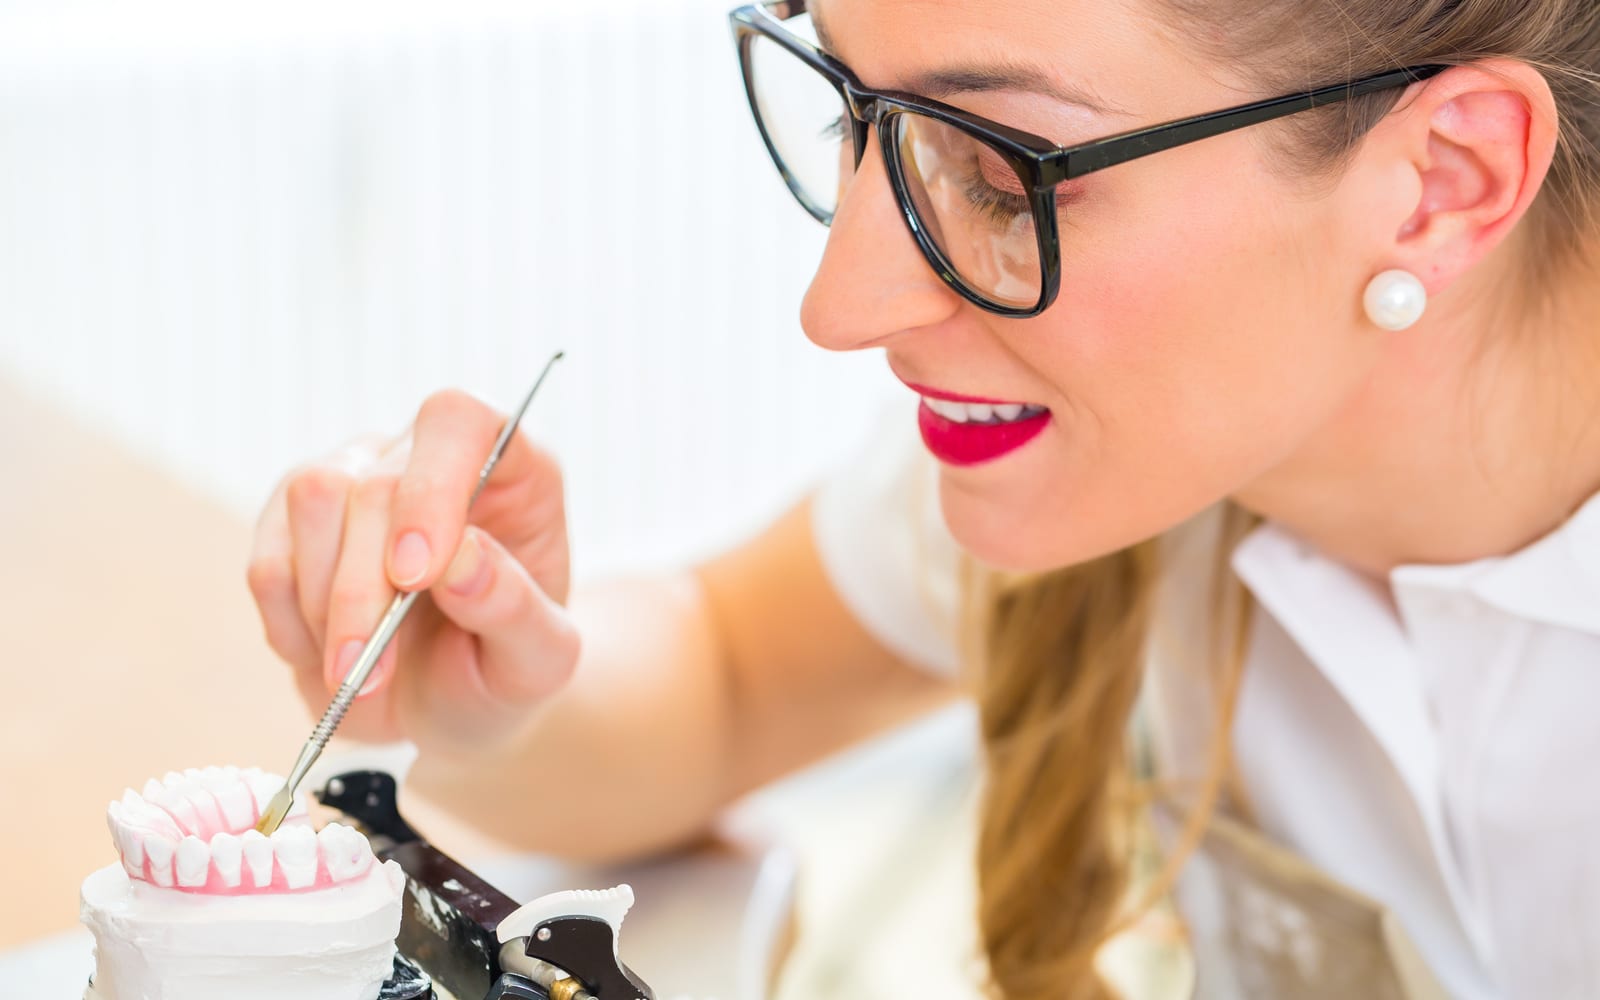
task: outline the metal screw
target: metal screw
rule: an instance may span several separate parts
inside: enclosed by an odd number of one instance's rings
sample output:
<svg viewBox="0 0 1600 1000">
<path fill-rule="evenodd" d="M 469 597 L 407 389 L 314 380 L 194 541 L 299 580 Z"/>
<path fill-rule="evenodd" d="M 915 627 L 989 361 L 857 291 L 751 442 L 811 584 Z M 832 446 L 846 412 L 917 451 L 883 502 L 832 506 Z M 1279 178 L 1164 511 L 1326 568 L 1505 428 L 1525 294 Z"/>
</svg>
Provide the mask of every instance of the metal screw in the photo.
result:
<svg viewBox="0 0 1600 1000">
<path fill-rule="evenodd" d="M 541 927 L 536 933 L 536 938 L 541 942 L 548 942 L 552 936 L 551 930 L 547 927 Z"/>
<path fill-rule="evenodd" d="M 328 783 L 326 788 L 328 795 L 335 797 L 340 797 L 344 795 L 346 790 L 342 779 L 338 778 L 333 778 Z"/>
</svg>

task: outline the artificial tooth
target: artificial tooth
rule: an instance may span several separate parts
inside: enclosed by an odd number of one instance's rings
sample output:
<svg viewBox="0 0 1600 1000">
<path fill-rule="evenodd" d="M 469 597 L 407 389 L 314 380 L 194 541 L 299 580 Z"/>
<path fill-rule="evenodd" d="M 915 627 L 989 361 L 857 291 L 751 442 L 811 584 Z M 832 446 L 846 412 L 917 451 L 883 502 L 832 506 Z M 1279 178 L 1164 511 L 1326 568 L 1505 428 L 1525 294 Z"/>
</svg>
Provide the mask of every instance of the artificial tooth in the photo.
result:
<svg viewBox="0 0 1600 1000">
<path fill-rule="evenodd" d="M 309 887 L 317 880 L 317 836 L 307 826 L 283 827 L 272 836 L 271 842 L 279 864 L 283 871 L 288 889 L 298 889 Z"/>
<path fill-rule="evenodd" d="M 124 869 L 131 878 L 144 879 L 144 853 L 143 840 L 139 834 L 131 830 L 125 830 L 117 839 L 119 854 Z"/>
<path fill-rule="evenodd" d="M 118 811 L 118 820 L 127 826 L 167 836 L 174 842 L 182 836 L 183 832 L 169 814 L 129 789 L 125 792 Z"/>
<path fill-rule="evenodd" d="M 125 826 L 117 833 L 117 850 L 122 856 L 122 866 L 134 873 L 144 874 L 144 830 L 137 830 L 130 826 Z"/>
<path fill-rule="evenodd" d="M 158 807 L 168 813 L 184 832 L 191 832 L 201 827 L 200 817 L 195 805 L 179 786 L 170 783 L 161 789 L 155 798 L 151 800 Z"/>
<path fill-rule="evenodd" d="M 242 855 L 250 872 L 253 887 L 266 888 L 271 885 L 273 874 L 273 844 L 266 836 L 252 829 L 245 832 L 241 838 Z"/>
<path fill-rule="evenodd" d="M 250 790 L 253 797 L 255 808 L 258 816 L 265 810 L 273 795 L 277 790 L 270 778 L 259 769 L 255 768 L 247 768 L 241 772 L 241 777 Z"/>
<path fill-rule="evenodd" d="M 149 862 L 151 880 L 154 884 L 164 887 L 172 887 L 174 883 L 173 866 L 175 847 L 173 842 L 159 836 L 152 836 L 145 841 L 145 852 Z"/>
<path fill-rule="evenodd" d="M 230 831 L 241 831 L 253 825 L 258 817 L 251 790 L 240 778 L 236 770 L 211 767 L 199 772 L 198 782 L 214 799 L 221 818 L 223 829 Z"/>
<path fill-rule="evenodd" d="M 144 832 L 122 820 L 121 804 L 113 802 L 108 810 L 108 820 L 114 843 L 117 849 L 124 868 L 131 877 L 143 879 L 144 853 Z"/>
<path fill-rule="evenodd" d="M 248 768 L 241 772 L 253 795 L 257 817 L 264 813 L 272 798 L 284 787 L 285 779 L 280 776 L 264 772 L 256 768 Z M 298 817 L 307 815 L 308 810 L 303 798 L 297 795 L 287 816 Z"/>
<path fill-rule="evenodd" d="M 321 854 L 330 876 L 334 882 L 346 881 L 364 872 L 373 860 L 371 848 L 365 837 L 356 830 L 339 823 L 329 823 L 317 835 Z"/>
<path fill-rule="evenodd" d="M 204 779 L 201 771 L 193 769 L 185 772 L 186 782 L 180 789 L 199 817 L 201 826 L 192 831 L 198 834 L 202 833 L 207 836 L 219 829 L 229 829 L 229 822 L 223 812 L 219 799 L 211 784 Z"/>
<path fill-rule="evenodd" d="M 240 837 L 227 832 L 221 832 L 212 837 L 210 844 L 211 857 L 222 885 L 228 888 L 235 888 L 240 885 L 242 878 L 242 842 Z"/>
<path fill-rule="evenodd" d="M 192 888 L 204 887 L 207 882 L 211 853 L 206 843 L 193 835 L 186 837 L 178 844 L 175 855 L 175 870 L 177 885 L 181 887 Z"/>
</svg>

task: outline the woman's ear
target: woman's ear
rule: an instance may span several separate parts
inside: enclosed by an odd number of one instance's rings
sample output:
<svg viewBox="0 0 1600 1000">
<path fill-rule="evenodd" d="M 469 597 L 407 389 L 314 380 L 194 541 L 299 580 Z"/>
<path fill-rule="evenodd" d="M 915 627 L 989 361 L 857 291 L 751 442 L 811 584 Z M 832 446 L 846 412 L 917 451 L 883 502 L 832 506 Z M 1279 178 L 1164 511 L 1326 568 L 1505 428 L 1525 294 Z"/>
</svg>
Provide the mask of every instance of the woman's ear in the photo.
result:
<svg viewBox="0 0 1600 1000">
<path fill-rule="evenodd" d="M 1455 67 L 1414 88 L 1397 113 L 1380 125 L 1382 154 L 1393 159 L 1383 174 L 1393 181 L 1398 170 L 1410 203 L 1403 207 L 1411 213 L 1378 251 L 1380 267 L 1399 267 L 1418 276 L 1431 294 L 1442 291 L 1496 247 L 1524 216 L 1542 186 L 1555 154 L 1559 115 L 1547 79 L 1530 65 L 1513 60 L 1497 59 Z"/>
</svg>

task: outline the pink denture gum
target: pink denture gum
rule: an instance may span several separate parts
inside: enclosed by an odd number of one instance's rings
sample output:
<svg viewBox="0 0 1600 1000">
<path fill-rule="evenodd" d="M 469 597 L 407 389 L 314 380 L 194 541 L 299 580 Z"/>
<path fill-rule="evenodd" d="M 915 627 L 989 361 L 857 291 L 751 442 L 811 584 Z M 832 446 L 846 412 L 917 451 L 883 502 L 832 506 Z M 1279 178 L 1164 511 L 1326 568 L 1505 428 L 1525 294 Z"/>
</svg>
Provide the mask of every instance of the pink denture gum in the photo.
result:
<svg viewBox="0 0 1600 1000">
<path fill-rule="evenodd" d="M 320 890 L 361 878 L 377 863 L 369 843 L 358 831 L 336 822 L 314 832 L 304 802 L 297 801 L 283 825 L 268 838 L 253 828 L 273 794 L 282 787 L 283 779 L 253 768 L 211 768 L 168 773 L 161 782 L 148 781 L 142 795 L 130 789 L 108 806 L 108 823 L 125 871 L 131 878 L 160 887 L 184 892 L 223 895 L 268 894 Z"/>
</svg>

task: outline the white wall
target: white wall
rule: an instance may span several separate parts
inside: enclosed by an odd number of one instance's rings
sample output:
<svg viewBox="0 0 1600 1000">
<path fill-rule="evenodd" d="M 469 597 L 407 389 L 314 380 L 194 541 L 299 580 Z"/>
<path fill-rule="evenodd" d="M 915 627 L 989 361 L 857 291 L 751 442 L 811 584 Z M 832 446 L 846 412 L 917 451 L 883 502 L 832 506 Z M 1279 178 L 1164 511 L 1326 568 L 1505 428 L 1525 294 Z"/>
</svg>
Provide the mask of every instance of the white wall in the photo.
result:
<svg viewBox="0 0 1600 1000">
<path fill-rule="evenodd" d="M 396 3 L 329 1 L 263 4 L 205 2 L 33 5 L 0 8 L 0 369 L 54 395 L 245 515 L 254 513 L 282 471 L 363 429 L 398 429 L 430 390 L 456 384 L 509 407 L 554 348 L 569 351 L 527 424 L 565 459 L 580 572 L 682 559 L 750 529 L 782 506 L 856 438 L 894 386 L 879 356 L 833 357 L 804 341 L 795 316 L 825 233 L 788 199 L 748 117 L 724 14 L 731 0 Z"/>
</svg>

